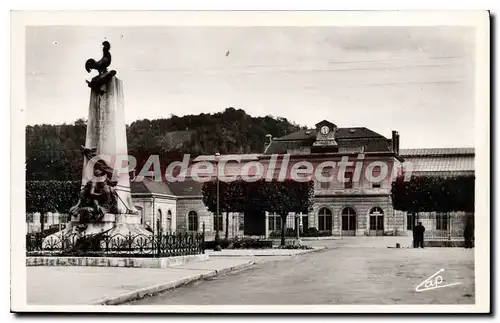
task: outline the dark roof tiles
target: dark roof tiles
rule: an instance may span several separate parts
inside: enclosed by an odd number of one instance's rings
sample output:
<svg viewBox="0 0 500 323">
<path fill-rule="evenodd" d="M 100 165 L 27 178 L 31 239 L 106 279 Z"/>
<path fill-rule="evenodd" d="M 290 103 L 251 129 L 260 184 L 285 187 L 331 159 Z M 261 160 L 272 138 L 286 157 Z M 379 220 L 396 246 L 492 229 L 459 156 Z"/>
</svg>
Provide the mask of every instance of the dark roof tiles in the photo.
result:
<svg viewBox="0 0 500 323">
<path fill-rule="evenodd" d="M 352 127 L 348 128 L 339 128 L 335 134 L 335 138 L 341 139 L 360 138 L 384 138 L 383 136 L 371 130 L 364 127 Z M 307 129 L 291 133 L 282 137 L 273 139 L 278 141 L 301 140 L 316 140 L 317 131 L 314 129 Z"/>
<path fill-rule="evenodd" d="M 400 155 L 404 157 L 417 156 L 432 156 L 455 155 L 474 155 L 475 151 L 474 148 L 417 148 L 413 149 L 400 149 Z"/>
<path fill-rule="evenodd" d="M 130 185 L 132 194 L 137 193 L 145 194 L 149 193 L 158 194 L 170 195 L 174 195 L 167 184 L 163 182 L 154 181 L 154 180 L 146 177 L 141 181 L 131 181 Z"/>
<path fill-rule="evenodd" d="M 195 181 L 190 179 L 185 179 L 187 180 L 176 182 L 169 182 L 168 184 L 174 195 L 181 197 L 194 196 L 200 196 L 202 195 L 202 191 L 203 183 Z"/>
</svg>

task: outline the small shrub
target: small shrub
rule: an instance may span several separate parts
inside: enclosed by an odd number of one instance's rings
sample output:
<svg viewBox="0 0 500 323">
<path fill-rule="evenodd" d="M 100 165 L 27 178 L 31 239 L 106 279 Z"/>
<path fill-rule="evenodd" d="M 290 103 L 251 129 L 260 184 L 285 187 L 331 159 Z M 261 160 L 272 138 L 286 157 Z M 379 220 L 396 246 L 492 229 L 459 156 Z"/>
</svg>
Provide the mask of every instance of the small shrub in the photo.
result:
<svg viewBox="0 0 500 323">
<path fill-rule="evenodd" d="M 296 230 L 292 228 L 287 228 L 285 231 L 285 236 L 288 237 L 296 237 Z"/>
<path fill-rule="evenodd" d="M 308 250 L 313 249 L 313 247 L 305 245 L 287 245 L 283 246 L 279 246 L 278 249 L 295 249 Z"/>
<path fill-rule="evenodd" d="M 295 229 L 291 228 L 287 228 L 285 231 L 285 237 L 291 238 L 296 237 L 296 233 Z M 272 238 L 281 238 L 281 230 L 278 230 L 270 232 L 269 236 Z"/>
<path fill-rule="evenodd" d="M 264 240 L 248 238 L 234 238 L 230 239 L 223 239 L 219 240 L 219 246 L 223 249 L 257 249 L 272 248 L 272 240 Z M 214 249 L 216 245 L 214 240 L 210 241 L 205 241 L 204 246 L 205 250 L 210 250 Z"/>
<path fill-rule="evenodd" d="M 306 237 L 315 237 L 319 236 L 320 232 L 314 227 L 310 227 L 303 231 L 301 236 Z"/>
<path fill-rule="evenodd" d="M 333 234 L 329 231 L 320 231 L 318 230 L 314 227 L 310 227 L 301 234 L 302 237 L 323 237 L 330 236 Z"/>
<path fill-rule="evenodd" d="M 216 243 L 215 240 L 210 240 L 212 241 L 205 241 L 204 244 L 204 249 L 208 250 L 213 249 L 216 247 Z M 223 249 L 225 249 L 229 247 L 230 241 L 225 239 L 219 239 L 219 246 Z"/>
<path fill-rule="evenodd" d="M 274 231 L 270 232 L 269 236 L 271 237 L 269 238 L 277 238 L 281 237 L 281 231 Z"/>
<path fill-rule="evenodd" d="M 238 238 L 234 238 L 230 247 L 230 249 L 259 249 L 272 248 L 272 240 L 264 240 L 248 238 L 244 238 L 240 239 Z"/>
<path fill-rule="evenodd" d="M 331 231 L 320 231 L 314 227 L 309 227 L 302 232 L 300 233 L 300 237 L 323 237 L 332 236 L 332 235 Z M 285 237 L 290 238 L 294 238 L 296 237 L 296 233 L 295 229 L 291 228 L 287 228 L 285 231 Z M 281 238 L 281 231 L 279 230 L 277 231 L 273 231 L 269 233 L 270 238 L 277 239 Z"/>
</svg>

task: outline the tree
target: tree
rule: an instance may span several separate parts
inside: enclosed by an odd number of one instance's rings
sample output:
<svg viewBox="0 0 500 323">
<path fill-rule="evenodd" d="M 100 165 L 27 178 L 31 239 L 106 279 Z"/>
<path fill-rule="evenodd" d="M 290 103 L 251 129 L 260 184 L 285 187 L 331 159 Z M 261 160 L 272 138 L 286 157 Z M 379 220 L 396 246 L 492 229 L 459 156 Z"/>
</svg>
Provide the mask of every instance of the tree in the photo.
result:
<svg viewBox="0 0 500 323">
<path fill-rule="evenodd" d="M 314 194 L 314 188 L 313 181 L 303 182 L 298 182 L 291 179 L 288 179 L 284 181 L 273 180 L 269 182 L 262 180 L 260 182 L 260 192 L 258 195 L 259 202 L 266 211 L 273 212 L 280 215 L 282 223 L 281 230 L 281 245 L 285 246 L 285 229 L 286 217 L 290 212 L 301 213 L 308 213 L 312 206 L 312 201 Z"/>
<path fill-rule="evenodd" d="M 40 213 L 40 218 L 41 232 L 44 233 L 44 227 L 45 217 L 48 212 L 52 212 L 67 213 L 71 207 L 77 203 L 80 190 L 80 182 L 70 181 L 26 181 L 26 213 Z"/>
<path fill-rule="evenodd" d="M 78 119 L 74 122 L 75 127 L 76 126 L 86 126 L 88 121 L 86 121 L 88 120 L 84 118 L 80 118 Z"/>
<path fill-rule="evenodd" d="M 475 176 L 469 176 L 440 177 L 436 176 L 412 176 L 409 181 L 405 181 L 404 176 L 399 176 L 392 184 L 391 195 L 394 209 L 399 210 L 418 215 L 419 212 L 450 212 L 457 211 L 474 212 L 474 186 Z"/>
<path fill-rule="evenodd" d="M 285 225 L 287 215 L 291 212 L 301 212 L 306 213 L 311 209 L 314 192 L 313 181 L 305 182 L 298 182 L 291 179 L 283 181 L 273 180 L 268 182 L 263 179 L 253 182 L 246 182 L 242 180 L 233 181 L 228 183 L 220 182 L 219 193 L 219 210 L 227 212 L 247 212 L 259 210 L 264 211 L 273 212 L 280 215 L 282 222 L 281 245 L 285 244 Z M 216 182 L 212 181 L 204 184 L 203 191 L 203 200 L 205 204 L 210 211 L 216 210 Z"/>
<path fill-rule="evenodd" d="M 226 212 L 226 223 L 225 238 L 227 239 L 229 234 L 228 231 L 229 212 L 244 212 L 244 201 L 245 197 L 244 192 L 244 188 L 245 182 L 239 180 L 230 182 L 219 181 L 219 212 Z M 204 183 L 202 189 L 203 201 L 209 211 L 215 214 L 217 213 L 217 181 L 215 180 Z M 218 224 L 216 228 L 218 231 Z M 217 220 L 219 215 L 217 214 Z"/>
</svg>

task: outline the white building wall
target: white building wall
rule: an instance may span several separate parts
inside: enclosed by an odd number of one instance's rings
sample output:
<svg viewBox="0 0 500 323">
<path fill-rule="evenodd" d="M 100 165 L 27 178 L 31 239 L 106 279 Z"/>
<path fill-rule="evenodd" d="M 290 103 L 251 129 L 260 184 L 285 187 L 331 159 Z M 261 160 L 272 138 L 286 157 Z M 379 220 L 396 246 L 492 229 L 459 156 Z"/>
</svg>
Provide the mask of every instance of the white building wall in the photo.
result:
<svg viewBox="0 0 500 323">
<path fill-rule="evenodd" d="M 140 213 L 141 217 L 141 222 L 146 225 L 149 225 L 156 233 L 157 227 L 157 220 L 161 218 L 160 230 L 164 232 L 175 232 L 177 228 L 177 202 L 175 198 L 171 197 L 167 197 L 157 196 L 153 198 L 148 196 L 149 197 L 133 197 L 133 203 Z M 171 214 L 169 217 L 169 210 Z"/>
<path fill-rule="evenodd" d="M 62 215 L 58 213 L 54 213 L 48 212 L 50 213 L 45 214 L 44 227 L 46 231 L 50 226 L 55 225 L 62 225 L 66 223 L 65 220 L 68 217 L 64 214 Z M 30 221 L 28 221 L 28 215 L 26 221 L 26 229 L 28 233 L 35 232 L 40 232 L 41 228 L 41 216 L 39 212 L 29 215 Z"/>
</svg>

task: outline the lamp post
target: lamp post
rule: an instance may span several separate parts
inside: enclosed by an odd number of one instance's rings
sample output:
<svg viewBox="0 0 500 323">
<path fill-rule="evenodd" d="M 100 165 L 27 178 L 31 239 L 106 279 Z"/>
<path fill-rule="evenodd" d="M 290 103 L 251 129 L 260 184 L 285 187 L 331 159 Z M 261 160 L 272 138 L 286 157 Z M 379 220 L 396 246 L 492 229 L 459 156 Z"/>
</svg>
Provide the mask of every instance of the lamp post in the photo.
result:
<svg viewBox="0 0 500 323">
<path fill-rule="evenodd" d="M 216 227 L 215 244 L 214 251 L 221 251 L 219 232 L 219 171 L 218 167 L 219 163 L 219 159 L 220 153 L 215 153 L 216 159 L 216 170 L 216 191 L 217 189 L 216 196 L 216 219 L 215 223 Z"/>
<path fill-rule="evenodd" d="M 236 230 L 237 232 L 236 227 L 235 216 L 236 215 L 232 214 L 232 237 L 234 238 L 236 234 Z"/>
<path fill-rule="evenodd" d="M 295 218 L 296 226 L 295 224 L 296 230 L 296 235 L 297 243 L 299 246 L 301 242 L 300 239 L 300 218 L 302 213 L 297 214 L 297 212 Z"/>
</svg>

